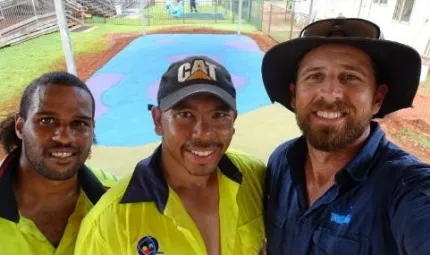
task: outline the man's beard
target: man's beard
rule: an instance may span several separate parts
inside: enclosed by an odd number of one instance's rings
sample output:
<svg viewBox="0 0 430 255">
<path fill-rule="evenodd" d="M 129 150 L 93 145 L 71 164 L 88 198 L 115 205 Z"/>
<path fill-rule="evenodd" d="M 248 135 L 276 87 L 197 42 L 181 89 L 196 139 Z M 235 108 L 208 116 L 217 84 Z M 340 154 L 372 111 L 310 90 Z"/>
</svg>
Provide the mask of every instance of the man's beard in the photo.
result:
<svg viewBox="0 0 430 255">
<path fill-rule="evenodd" d="M 49 168 L 45 165 L 43 152 L 42 148 L 40 155 L 33 144 L 33 147 L 27 139 L 23 139 L 24 143 L 23 142 L 24 149 L 27 159 L 30 163 L 34 170 L 44 177 L 50 180 L 56 181 L 60 181 L 67 180 L 73 177 L 78 173 L 79 169 L 83 167 L 87 158 L 89 158 L 91 151 L 91 147 L 88 151 L 84 152 L 77 150 L 77 154 L 79 158 L 79 161 L 64 172 L 58 172 Z"/>
<path fill-rule="evenodd" d="M 372 119 L 372 114 L 366 114 L 360 119 L 353 119 L 353 116 L 357 116 L 357 110 L 351 106 L 339 101 L 332 103 L 328 103 L 322 99 L 313 104 L 308 112 L 304 114 L 296 113 L 296 117 L 299 128 L 302 130 L 303 134 L 310 144 L 310 145 L 319 150 L 328 152 L 341 150 L 356 141 L 364 132 L 369 125 Z M 314 111 L 336 111 L 347 114 L 345 122 L 340 125 L 332 125 L 312 127 L 310 123 L 310 118 Z"/>
</svg>

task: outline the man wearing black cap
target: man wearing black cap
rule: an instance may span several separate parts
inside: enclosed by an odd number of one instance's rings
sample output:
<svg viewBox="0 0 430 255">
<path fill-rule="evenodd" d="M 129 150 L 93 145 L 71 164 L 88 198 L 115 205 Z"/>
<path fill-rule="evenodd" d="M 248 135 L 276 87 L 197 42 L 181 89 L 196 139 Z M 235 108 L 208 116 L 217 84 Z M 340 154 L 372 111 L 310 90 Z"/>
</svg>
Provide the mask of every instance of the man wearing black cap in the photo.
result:
<svg viewBox="0 0 430 255">
<path fill-rule="evenodd" d="M 378 26 L 366 20 L 341 18 L 318 21 L 305 27 L 298 38 L 275 46 L 264 56 L 262 68 L 263 80 L 268 94 L 272 101 L 278 102 L 296 114 L 297 123 L 304 135 L 280 145 L 270 157 L 268 165 L 267 194 L 265 203 L 267 244 L 268 254 L 430 254 L 430 167 L 404 151 L 386 139 L 383 131 L 373 118 L 381 118 L 397 110 L 411 106 L 419 84 L 421 62 L 419 54 L 408 46 L 383 39 Z"/>
<path fill-rule="evenodd" d="M 265 178 L 265 166 L 261 161 L 247 154 L 227 150 L 234 134 L 234 122 L 237 116 L 236 105 L 236 92 L 229 73 L 222 65 L 206 57 L 197 56 L 187 58 L 171 65 L 162 77 L 158 94 L 158 106 L 151 109 L 156 133 L 162 137 L 161 145 L 155 151 L 152 156 L 138 163 L 131 178 L 126 178 L 102 198 L 98 205 L 82 223 L 75 254 L 103 255 L 132 254 L 150 255 L 157 254 L 183 254 L 204 255 L 258 254 L 263 244 L 264 236 L 263 213 L 263 186 Z"/>
</svg>

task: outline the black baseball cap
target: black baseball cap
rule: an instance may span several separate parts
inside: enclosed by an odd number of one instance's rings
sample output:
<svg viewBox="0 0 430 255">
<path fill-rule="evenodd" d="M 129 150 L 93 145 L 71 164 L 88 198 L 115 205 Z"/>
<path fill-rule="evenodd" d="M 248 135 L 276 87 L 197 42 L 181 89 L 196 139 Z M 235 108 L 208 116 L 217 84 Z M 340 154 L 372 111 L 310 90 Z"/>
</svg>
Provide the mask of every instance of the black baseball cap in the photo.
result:
<svg viewBox="0 0 430 255">
<path fill-rule="evenodd" d="M 231 78 L 230 74 L 224 66 L 212 59 L 204 56 L 191 56 L 171 64 L 163 75 L 160 82 L 157 97 L 157 103 L 162 112 L 168 110 L 181 101 L 196 94 L 205 93 L 213 95 L 217 97 L 236 111 L 236 91 Z"/>
</svg>

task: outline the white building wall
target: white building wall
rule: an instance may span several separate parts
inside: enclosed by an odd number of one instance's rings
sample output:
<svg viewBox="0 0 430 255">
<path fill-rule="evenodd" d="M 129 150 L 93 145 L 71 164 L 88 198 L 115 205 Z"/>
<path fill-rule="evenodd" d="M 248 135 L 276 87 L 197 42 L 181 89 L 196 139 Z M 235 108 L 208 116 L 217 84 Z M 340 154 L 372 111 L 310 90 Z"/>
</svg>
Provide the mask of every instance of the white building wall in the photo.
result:
<svg viewBox="0 0 430 255">
<path fill-rule="evenodd" d="M 386 4 L 374 4 L 372 0 L 314 0 L 313 14 L 319 19 L 331 17 L 337 17 L 340 15 L 347 17 L 359 17 L 371 20 L 380 26 L 386 39 L 397 41 L 414 47 L 420 54 L 423 54 L 426 46 L 430 39 L 430 0 L 415 0 L 414 6 L 412 12 L 409 22 L 399 22 L 392 19 L 397 0 L 388 0 Z M 309 8 L 310 0 L 302 0 L 295 3 L 295 8 L 296 12 L 307 14 L 309 13 Z M 360 9 L 360 3 L 362 4 Z"/>
</svg>

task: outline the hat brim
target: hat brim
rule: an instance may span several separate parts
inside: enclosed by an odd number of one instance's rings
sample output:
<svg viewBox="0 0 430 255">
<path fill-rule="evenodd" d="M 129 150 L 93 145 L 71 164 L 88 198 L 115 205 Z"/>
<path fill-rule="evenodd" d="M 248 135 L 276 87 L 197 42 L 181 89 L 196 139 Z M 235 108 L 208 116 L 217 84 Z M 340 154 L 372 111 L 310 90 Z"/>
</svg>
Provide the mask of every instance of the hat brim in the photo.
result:
<svg viewBox="0 0 430 255">
<path fill-rule="evenodd" d="M 190 85 L 186 86 L 165 97 L 159 102 L 159 106 L 162 111 L 167 111 L 178 103 L 194 95 L 204 93 L 213 95 L 217 97 L 222 101 L 228 105 L 234 110 L 236 111 L 236 101 L 234 97 L 224 90 L 216 86 L 209 84 L 198 84 L 194 85 Z"/>
<path fill-rule="evenodd" d="M 388 91 L 380 110 L 374 117 L 381 118 L 388 114 L 403 108 L 411 107 L 414 98 L 418 88 L 421 69 L 421 58 L 417 51 L 406 45 L 391 41 L 383 40 L 359 38 L 338 38 L 316 37 L 311 37 L 307 38 L 300 38 L 284 42 L 277 45 L 270 49 L 264 56 L 262 66 L 262 77 L 268 95 L 272 102 L 277 102 L 294 112 L 294 110 L 291 105 L 291 94 L 289 86 L 293 81 L 298 62 L 307 52 L 320 46 L 328 44 L 344 44 L 352 46 L 362 50 L 370 56 L 378 67 L 380 81 L 388 86 Z"/>
</svg>

